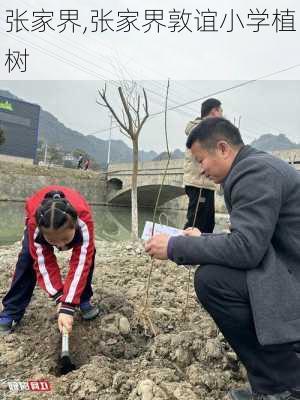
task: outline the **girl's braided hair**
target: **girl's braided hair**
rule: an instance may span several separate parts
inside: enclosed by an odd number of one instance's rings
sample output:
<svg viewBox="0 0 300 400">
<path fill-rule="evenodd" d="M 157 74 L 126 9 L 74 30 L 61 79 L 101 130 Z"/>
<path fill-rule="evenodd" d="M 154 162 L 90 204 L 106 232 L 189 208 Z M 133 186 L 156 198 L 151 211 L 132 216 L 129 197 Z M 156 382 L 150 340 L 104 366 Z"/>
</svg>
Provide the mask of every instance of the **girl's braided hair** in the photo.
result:
<svg viewBox="0 0 300 400">
<path fill-rule="evenodd" d="M 43 201 L 40 206 L 37 210 L 35 214 L 36 221 L 39 228 L 43 227 L 53 229 L 51 230 L 56 230 L 69 223 L 72 227 L 75 226 L 77 219 L 77 213 L 73 206 L 69 203 L 65 197 L 64 193 L 60 191 L 51 191 L 45 194 Z"/>
</svg>

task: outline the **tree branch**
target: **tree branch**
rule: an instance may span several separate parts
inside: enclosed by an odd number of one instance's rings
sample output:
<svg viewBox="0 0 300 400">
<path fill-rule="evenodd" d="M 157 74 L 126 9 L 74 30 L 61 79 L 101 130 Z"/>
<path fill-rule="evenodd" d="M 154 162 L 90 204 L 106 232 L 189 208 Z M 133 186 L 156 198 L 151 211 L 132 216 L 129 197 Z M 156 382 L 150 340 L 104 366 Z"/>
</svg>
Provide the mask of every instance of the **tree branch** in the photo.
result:
<svg viewBox="0 0 300 400">
<path fill-rule="evenodd" d="M 101 92 L 99 89 L 98 92 L 103 101 L 104 101 L 105 105 L 109 110 L 117 122 L 122 128 L 125 131 L 129 133 L 128 128 L 120 119 L 109 102 L 106 97 L 106 86 L 105 84 L 105 89 Z"/>
<path fill-rule="evenodd" d="M 134 134 L 132 124 L 132 117 L 130 113 L 128 105 L 125 98 L 121 87 L 118 87 L 119 95 L 120 95 L 123 106 L 128 119 L 128 127 L 127 132 L 128 132 L 130 136 L 134 137 Z"/>
<path fill-rule="evenodd" d="M 137 130 L 137 134 L 138 136 L 144 124 L 149 116 L 148 107 L 148 102 L 146 93 L 144 88 L 143 87 L 144 101 L 144 105 L 145 115 L 143 119 L 139 125 L 138 132 Z"/>
</svg>

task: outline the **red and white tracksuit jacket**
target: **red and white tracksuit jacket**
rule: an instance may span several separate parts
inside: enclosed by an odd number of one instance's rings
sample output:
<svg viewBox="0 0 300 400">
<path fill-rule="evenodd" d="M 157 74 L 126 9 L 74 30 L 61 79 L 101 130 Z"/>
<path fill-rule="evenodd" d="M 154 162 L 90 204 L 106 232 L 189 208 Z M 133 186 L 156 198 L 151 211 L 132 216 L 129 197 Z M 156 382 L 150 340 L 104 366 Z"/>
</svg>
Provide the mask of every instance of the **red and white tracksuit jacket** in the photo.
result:
<svg viewBox="0 0 300 400">
<path fill-rule="evenodd" d="M 85 199 L 76 191 L 66 187 L 60 186 L 47 186 L 37 192 L 26 201 L 26 225 L 28 230 L 29 244 L 29 250 L 34 262 L 34 267 L 39 285 L 43 289 L 54 299 L 58 302 L 62 302 L 61 311 L 72 314 L 76 305 L 80 304 L 80 297 L 85 287 L 87 279 L 93 260 L 95 250 L 94 239 L 94 229 L 91 210 Z M 47 244 L 44 239 L 40 240 L 41 234 L 37 226 L 35 218 L 35 213 L 43 200 L 46 193 L 53 190 L 58 190 L 64 193 L 65 197 L 78 213 L 78 221 L 77 232 L 81 238 L 80 241 L 72 246 L 72 254 L 66 279 L 62 282 L 60 271 L 54 252 L 53 246 Z"/>
</svg>

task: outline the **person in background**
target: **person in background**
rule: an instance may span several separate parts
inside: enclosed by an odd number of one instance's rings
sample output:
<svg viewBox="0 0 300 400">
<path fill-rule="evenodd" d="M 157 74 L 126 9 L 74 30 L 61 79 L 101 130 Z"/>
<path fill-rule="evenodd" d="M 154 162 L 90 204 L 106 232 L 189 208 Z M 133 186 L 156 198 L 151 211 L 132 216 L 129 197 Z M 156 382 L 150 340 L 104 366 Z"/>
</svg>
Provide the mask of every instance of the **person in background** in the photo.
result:
<svg viewBox="0 0 300 400">
<path fill-rule="evenodd" d="M 213 232 L 215 224 L 215 202 L 214 189 L 216 186 L 212 181 L 204 177 L 199 165 L 196 161 L 191 152 L 188 148 L 185 154 L 184 171 L 183 182 L 185 186 L 185 193 L 187 194 L 189 201 L 188 203 L 187 218 L 184 228 L 192 227 L 194 226 L 204 233 L 209 233 Z M 201 108 L 201 116 L 188 123 L 185 132 L 188 137 L 194 128 L 200 124 L 205 119 L 211 117 L 221 117 L 223 112 L 220 101 L 214 98 L 210 98 L 203 102 Z M 200 202 L 197 210 L 197 206 L 200 195 Z"/>
<path fill-rule="evenodd" d="M 87 159 L 84 163 L 84 168 L 83 166 L 84 170 L 88 170 L 90 166 L 90 159 Z"/>
<path fill-rule="evenodd" d="M 77 169 L 81 169 L 82 168 L 83 160 L 83 155 L 80 155 L 78 159 L 77 168 Z"/>
</svg>

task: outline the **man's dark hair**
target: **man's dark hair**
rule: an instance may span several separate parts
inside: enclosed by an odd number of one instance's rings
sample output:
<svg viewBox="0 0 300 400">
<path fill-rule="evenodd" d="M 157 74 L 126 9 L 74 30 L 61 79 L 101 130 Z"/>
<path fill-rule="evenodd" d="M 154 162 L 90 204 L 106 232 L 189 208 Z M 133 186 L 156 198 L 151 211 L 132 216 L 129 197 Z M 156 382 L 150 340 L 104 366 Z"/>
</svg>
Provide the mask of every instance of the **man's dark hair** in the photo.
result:
<svg viewBox="0 0 300 400">
<path fill-rule="evenodd" d="M 215 149 L 218 141 L 223 140 L 235 147 L 239 147 L 244 144 L 240 133 L 239 129 L 229 121 L 224 118 L 212 117 L 204 120 L 198 125 L 193 129 L 187 140 L 186 145 L 189 150 L 196 141 L 200 142 L 203 147 L 209 150 Z"/>
<path fill-rule="evenodd" d="M 207 117 L 213 108 L 217 108 L 221 107 L 221 102 L 218 100 L 214 98 L 209 98 L 202 103 L 201 108 L 201 119 Z"/>
</svg>

